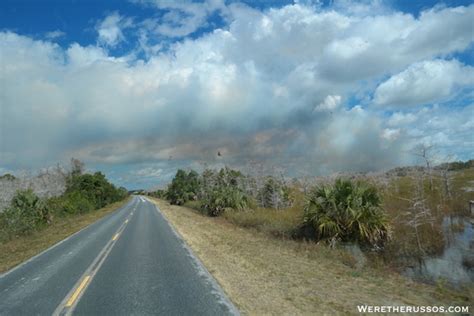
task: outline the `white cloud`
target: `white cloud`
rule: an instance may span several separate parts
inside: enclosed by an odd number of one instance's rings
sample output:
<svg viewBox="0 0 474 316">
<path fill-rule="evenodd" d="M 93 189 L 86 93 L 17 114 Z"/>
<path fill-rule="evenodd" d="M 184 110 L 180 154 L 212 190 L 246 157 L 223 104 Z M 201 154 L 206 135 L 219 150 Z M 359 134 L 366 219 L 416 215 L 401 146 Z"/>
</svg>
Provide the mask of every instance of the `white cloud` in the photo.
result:
<svg viewBox="0 0 474 316">
<path fill-rule="evenodd" d="M 149 19 L 143 22 L 143 26 L 153 33 L 169 37 L 183 37 L 193 33 L 207 24 L 207 18 L 216 11 L 225 17 L 227 8 L 223 0 L 207 0 L 203 2 L 183 1 L 178 1 L 174 2 L 170 1 L 163 1 L 157 0 L 155 1 L 138 1 L 147 4 L 151 4 L 160 10 L 164 10 L 167 12 L 159 19 Z"/>
<path fill-rule="evenodd" d="M 336 109 L 341 103 L 341 96 L 337 95 L 328 95 L 324 100 L 324 101 L 317 105 L 314 110 L 320 112 L 328 111 L 332 111 Z"/>
<path fill-rule="evenodd" d="M 449 61 L 437 59 L 413 64 L 404 71 L 393 76 L 378 86 L 375 92 L 374 102 L 378 105 L 384 105 L 403 106 L 418 105 L 440 101 L 447 97 L 452 96 L 456 89 L 474 85 L 474 67 L 463 65 L 454 59 Z"/>
<path fill-rule="evenodd" d="M 474 125 L 474 103 L 463 107 L 452 108 L 436 106 L 423 108 L 413 113 L 417 119 L 415 124 L 405 126 L 406 140 L 413 147 L 417 144 L 424 144 L 433 145 L 441 157 L 456 156 L 472 159 L 474 152 L 474 138 L 472 132 Z"/>
<path fill-rule="evenodd" d="M 125 39 L 123 32 L 124 29 L 131 27 L 133 23 L 131 18 L 126 18 L 122 16 L 116 11 L 108 16 L 95 27 L 98 33 L 98 39 L 99 43 L 107 46 L 114 47 L 116 46 Z"/>
<path fill-rule="evenodd" d="M 382 131 L 381 136 L 383 138 L 386 140 L 391 141 L 396 140 L 400 135 L 400 129 L 393 129 L 387 128 Z"/>
<path fill-rule="evenodd" d="M 159 168 L 147 167 L 140 169 L 133 172 L 133 175 L 139 177 L 154 177 L 156 178 L 161 176 L 163 172 L 163 169 Z"/>
<path fill-rule="evenodd" d="M 242 165 L 251 160 L 263 160 L 273 164 L 302 169 L 309 173 L 343 170 L 369 170 L 391 166 L 404 162 L 406 147 L 430 137 L 465 156 L 474 151 L 467 132 L 472 125 L 472 107 L 440 108 L 408 113 L 403 108 L 394 114 L 383 113 L 384 107 L 350 106 L 342 101 L 356 95 L 372 93 L 381 79 L 393 74 L 405 80 L 432 80 L 427 89 L 420 88 L 425 94 L 412 96 L 422 103 L 441 98 L 452 98 L 470 66 L 440 59 L 444 55 L 464 50 L 472 43 L 472 36 L 466 36 L 474 7 L 438 9 L 423 13 L 419 18 L 397 12 L 389 12 L 383 15 L 341 12 L 320 9 L 315 6 L 292 5 L 261 12 L 241 4 L 232 4 L 225 8 L 230 25 L 193 39 L 188 38 L 174 43 L 166 51 L 148 45 L 148 39 L 154 35 L 157 25 L 140 30 L 143 42 L 137 44 L 147 48 L 148 60 L 137 60 L 131 55 L 111 57 L 106 49 L 125 41 L 123 31 L 125 18 L 116 13 L 99 25 L 99 45 L 85 47 L 75 43 L 66 49 L 47 41 L 41 41 L 9 32 L 0 32 L 0 49 L 4 62 L 0 70 L 0 85 L 3 90 L 1 127 L 9 136 L 2 145 L 2 152 L 15 154 L 3 162 L 8 167 L 55 161 L 74 155 L 87 161 L 111 164 L 142 163 L 171 160 L 170 166 L 201 161 Z M 383 105 L 395 96 L 384 89 L 390 79 L 377 88 L 375 100 Z M 450 77 L 449 90 L 431 91 L 430 86 L 445 83 L 445 77 Z M 164 2 L 170 11 L 181 11 L 180 6 Z M 188 9 L 212 12 L 212 4 L 206 1 L 207 9 Z M 182 33 L 192 32 L 202 23 L 197 23 Z M 429 43 L 417 45 L 423 37 L 430 37 Z M 222 158 L 215 157 L 218 150 L 226 153 Z M 160 166 L 167 175 L 170 167 Z M 465 145 L 461 150 L 452 144 Z M 173 24 L 171 14 L 167 23 Z"/>
<path fill-rule="evenodd" d="M 60 30 L 57 30 L 53 31 L 45 33 L 45 38 L 50 40 L 54 40 L 65 36 L 66 34 L 66 33 Z"/>
<path fill-rule="evenodd" d="M 417 120 L 417 116 L 412 113 L 411 113 L 396 112 L 392 114 L 387 123 L 389 126 L 393 126 L 397 127 L 398 126 L 405 125 L 413 123 Z"/>
</svg>

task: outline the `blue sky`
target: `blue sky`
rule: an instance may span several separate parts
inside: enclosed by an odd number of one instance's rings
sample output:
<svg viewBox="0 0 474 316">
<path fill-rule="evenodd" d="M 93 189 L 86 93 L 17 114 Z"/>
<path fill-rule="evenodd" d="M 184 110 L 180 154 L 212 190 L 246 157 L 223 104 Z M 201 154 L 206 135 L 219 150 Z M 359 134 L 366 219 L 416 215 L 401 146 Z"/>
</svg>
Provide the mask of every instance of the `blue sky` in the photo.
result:
<svg viewBox="0 0 474 316">
<path fill-rule="evenodd" d="M 38 39 L 44 38 L 45 34 L 57 31 L 64 32 L 64 36 L 56 37 L 55 42 L 65 47 L 73 43 L 78 43 L 84 46 L 93 45 L 97 42 L 97 35 L 95 29 L 96 23 L 111 13 L 116 12 L 125 14 L 139 21 L 150 18 L 159 19 L 169 10 L 150 10 L 150 5 L 139 4 L 135 1 L 119 0 L 104 0 L 100 1 L 86 0 L 5 0 L 0 3 L 0 29 L 9 30 Z M 453 7 L 460 6 L 468 6 L 473 1 L 465 0 L 437 1 L 415 1 L 400 0 L 383 2 L 394 9 L 417 16 L 423 10 L 431 8 L 436 5 Z M 281 0 L 259 1 L 246 0 L 241 2 L 260 10 L 265 10 L 271 8 L 277 8 L 293 4 L 294 1 Z M 207 18 L 209 25 L 201 28 L 190 34 L 190 38 L 195 38 L 216 28 L 225 27 L 225 23 L 217 13 Z M 124 54 L 135 46 L 136 34 L 129 32 L 130 38 L 110 53 L 117 55 Z M 335 2 L 326 0 L 319 3 L 322 9 L 331 7 Z M 460 58 L 468 59 L 472 62 L 472 54 L 466 54 Z M 159 40 L 168 42 L 171 40 L 165 37 Z M 161 1 L 164 3 L 173 1 Z M 229 1 L 229 3 L 239 1 Z"/>
<path fill-rule="evenodd" d="M 292 176 L 325 174 L 342 171 L 374 171 L 417 162 L 413 153 L 419 145 L 433 146 L 435 159 L 439 161 L 474 158 L 473 53 L 474 6 L 468 1 L 232 1 L 211 0 L 198 2 L 184 1 L 15 1 L 5 0 L 0 3 L 0 102 L 0 173 L 36 169 L 68 161 L 72 156 L 82 159 L 93 170 L 104 170 L 113 182 L 132 188 L 164 185 L 178 168 L 220 167 L 225 164 L 252 172 L 282 170 Z"/>
</svg>

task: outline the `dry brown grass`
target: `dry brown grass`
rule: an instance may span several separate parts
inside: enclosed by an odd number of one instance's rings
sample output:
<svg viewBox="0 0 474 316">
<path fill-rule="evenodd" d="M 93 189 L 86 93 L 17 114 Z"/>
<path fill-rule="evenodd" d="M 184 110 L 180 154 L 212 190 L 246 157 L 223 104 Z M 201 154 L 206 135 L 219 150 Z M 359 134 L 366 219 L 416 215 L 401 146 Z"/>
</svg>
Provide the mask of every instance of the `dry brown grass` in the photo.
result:
<svg viewBox="0 0 474 316">
<path fill-rule="evenodd" d="M 206 217 L 193 210 L 184 207 L 172 206 L 161 200 L 155 200 L 162 212 L 181 235 L 217 280 L 231 299 L 243 314 L 258 315 L 314 315 L 357 314 L 357 305 L 365 304 L 372 305 L 472 305 L 473 290 L 466 293 L 459 293 L 440 287 L 419 284 L 393 273 L 367 268 L 363 270 L 356 270 L 344 264 L 343 253 L 331 250 L 313 243 L 306 243 L 271 237 L 269 234 L 236 226 L 224 218 L 214 218 Z"/>
<path fill-rule="evenodd" d="M 104 208 L 84 214 L 59 218 L 45 228 L 28 235 L 15 238 L 11 240 L 0 244 L 0 274 L 43 251 L 53 245 L 110 213 L 126 203 L 129 199 L 122 201 L 111 204 Z"/>
</svg>

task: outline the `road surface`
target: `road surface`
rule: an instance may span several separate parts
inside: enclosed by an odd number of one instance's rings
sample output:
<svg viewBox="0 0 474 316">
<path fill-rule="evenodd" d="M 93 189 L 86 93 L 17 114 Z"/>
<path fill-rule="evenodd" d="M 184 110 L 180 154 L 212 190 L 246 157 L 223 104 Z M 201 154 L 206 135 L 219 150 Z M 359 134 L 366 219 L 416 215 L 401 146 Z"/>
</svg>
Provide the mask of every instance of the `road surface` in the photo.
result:
<svg viewBox="0 0 474 316">
<path fill-rule="evenodd" d="M 128 204 L 61 242 L 21 265 L 0 276 L 0 315 L 198 315 L 228 315 L 239 313 L 225 296 L 215 281 L 169 225 L 155 205 L 144 198 L 135 196 Z"/>
</svg>

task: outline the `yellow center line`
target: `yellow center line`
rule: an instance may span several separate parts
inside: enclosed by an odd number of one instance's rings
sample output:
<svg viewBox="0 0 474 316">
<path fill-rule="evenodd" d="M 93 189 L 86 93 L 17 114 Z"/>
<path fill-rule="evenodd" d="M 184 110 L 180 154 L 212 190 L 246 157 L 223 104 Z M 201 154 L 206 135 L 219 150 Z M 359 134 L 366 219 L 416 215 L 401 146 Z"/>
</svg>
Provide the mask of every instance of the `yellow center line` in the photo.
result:
<svg viewBox="0 0 474 316">
<path fill-rule="evenodd" d="M 118 238 L 119 234 L 118 232 L 117 234 L 115 234 L 112 240 L 114 241 Z"/>
<path fill-rule="evenodd" d="M 90 278 L 89 274 L 88 276 L 86 276 L 70 298 L 67 302 L 65 306 L 68 307 L 72 306 L 81 292 L 82 290 L 86 285 Z"/>
</svg>

